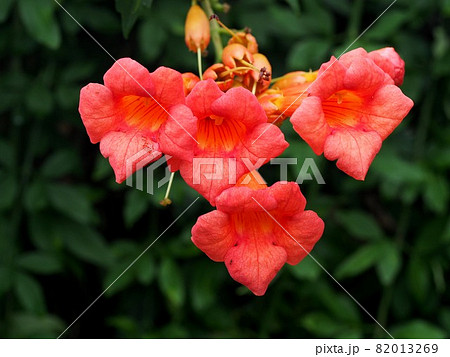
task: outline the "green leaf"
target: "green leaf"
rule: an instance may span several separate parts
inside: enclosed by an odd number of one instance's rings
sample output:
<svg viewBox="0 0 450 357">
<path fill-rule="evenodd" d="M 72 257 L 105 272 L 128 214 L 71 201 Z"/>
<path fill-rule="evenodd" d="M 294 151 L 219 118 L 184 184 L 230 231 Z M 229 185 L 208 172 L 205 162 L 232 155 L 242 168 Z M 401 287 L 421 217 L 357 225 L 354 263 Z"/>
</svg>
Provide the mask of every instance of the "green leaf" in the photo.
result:
<svg viewBox="0 0 450 357">
<path fill-rule="evenodd" d="M 113 171 L 107 160 L 100 154 L 98 154 L 93 172 L 92 177 L 93 181 L 99 181 L 108 178 L 115 177 L 112 175 L 114 175 Z"/>
<path fill-rule="evenodd" d="M 74 151 L 70 150 L 60 150 L 48 157 L 44 163 L 41 168 L 41 173 L 44 177 L 51 178 L 59 178 L 63 176 L 74 172 L 79 166 L 79 160 L 77 156 Z"/>
<path fill-rule="evenodd" d="M 210 261 L 204 261 L 199 264 L 194 266 L 192 276 L 191 274 L 192 281 L 189 285 L 192 305 L 197 312 L 203 311 L 212 305 L 216 297 L 217 287 L 220 280 L 221 271 L 223 268 L 218 264 L 214 264 Z"/>
<path fill-rule="evenodd" d="M 445 212 L 447 208 L 449 199 L 449 188 L 447 179 L 442 176 L 433 174 L 429 174 L 427 179 L 424 194 L 424 199 L 427 206 L 433 211 L 441 214 Z"/>
<path fill-rule="evenodd" d="M 56 96 L 58 103 L 63 109 L 67 109 L 73 111 L 76 109 L 79 101 L 78 97 L 79 97 L 80 88 L 76 85 L 66 84 L 60 82 L 56 90 Z"/>
<path fill-rule="evenodd" d="M 51 184 L 53 185 L 48 185 L 47 190 L 50 201 L 54 208 L 74 219 L 82 223 L 87 223 L 91 222 L 95 214 L 90 203 L 82 189 L 78 187 L 62 184 Z"/>
<path fill-rule="evenodd" d="M 47 194 L 46 188 L 44 183 L 39 179 L 35 179 L 30 185 L 26 187 L 24 199 L 25 206 L 29 212 L 36 212 L 41 210 L 46 207 L 48 203 Z"/>
<path fill-rule="evenodd" d="M 41 286 L 34 278 L 27 274 L 22 273 L 18 273 L 15 275 L 14 286 L 15 292 L 19 301 L 25 310 L 36 313 L 44 313 L 46 308 L 45 307 L 45 301 Z"/>
<path fill-rule="evenodd" d="M 173 306 L 179 308 L 184 304 L 185 296 L 185 291 L 183 278 L 181 272 L 176 264 L 172 260 L 168 259 L 164 259 L 161 264 L 158 279 L 159 277 L 159 284 L 163 293 L 169 300 Z"/>
<path fill-rule="evenodd" d="M 0 211 L 11 208 L 13 204 L 18 190 L 18 186 L 16 180 L 13 176 L 8 175 L 8 177 L 0 172 Z"/>
<path fill-rule="evenodd" d="M 94 230 L 85 225 L 76 223 L 68 220 L 64 220 L 59 223 L 59 233 L 62 237 L 64 244 L 70 252 L 79 258 L 96 265 L 109 267 L 114 263 L 114 258 L 109 248 L 102 237 Z"/>
<path fill-rule="evenodd" d="M 139 330 L 138 323 L 132 317 L 128 316 L 112 316 L 107 319 L 107 325 L 111 326 L 115 328 L 122 333 L 126 333 L 126 337 L 128 337 L 132 338 L 138 336 Z"/>
<path fill-rule="evenodd" d="M 401 267 L 401 258 L 400 253 L 397 247 L 393 243 L 386 241 L 383 245 L 382 249 L 383 253 L 380 258 L 377 264 L 376 269 L 380 280 L 383 285 L 387 285 L 391 283 L 397 275 Z"/>
<path fill-rule="evenodd" d="M 52 0 L 42 0 L 38 1 L 34 0 L 19 0 L 19 13 L 22 21 L 29 34 L 38 42 L 52 49 L 55 49 L 59 47 L 61 40 L 61 35 L 60 30 L 54 15 L 56 3 Z"/>
<path fill-rule="evenodd" d="M 17 261 L 17 265 L 22 268 L 28 270 L 33 273 L 44 274 L 53 274 L 57 273 L 61 271 L 61 265 L 59 260 L 54 256 L 47 253 L 39 252 L 31 252 L 29 253 L 25 253 L 20 256 Z"/>
<path fill-rule="evenodd" d="M 124 273 L 123 273 L 127 268 L 132 261 L 126 262 L 112 266 L 105 276 L 103 280 L 103 289 L 108 289 L 105 294 L 107 296 L 112 296 L 118 292 L 123 291 L 133 283 L 135 279 L 135 274 L 136 270 L 134 265 Z"/>
<path fill-rule="evenodd" d="M 7 18 L 12 8 L 13 3 L 14 5 L 15 0 L 2 0 L 0 3 L 0 23 L 4 22 Z"/>
<path fill-rule="evenodd" d="M 10 288 L 12 284 L 12 271 L 6 267 L 0 266 L 0 298 L 5 292 L 9 291 Z"/>
<path fill-rule="evenodd" d="M 155 264 L 151 256 L 147 254 L 145 254 L 135 263 L 136 267 L 136 273 L 137 279 L 140 283 L 144 285 L 148 285 L 152 282 L 154 278 L 156 273 L 156 269 Z"/>
<path fill-rule="evenodd" d="M 430 271 L 428 266 L 421 258 L 413 257 L 410 261 L 408 268 L 407 274 L 409 285 L 409 290 L 411 291 L 417 302 L 421 303 L 425 303 L 427 299 L 429 293 L 430 281 Z"/>
<path fill-rule="evenodd" d="M 314 312 L 308 314 L 301 319 L 301 323 L 304 328 L 315 335 L 321 337 L 326 337 L 328 338 L 342 331 L 342 324 L 338 321 L 330 316 L 324 313 L 318 312 Z"/>
<path fill-rule="evenodd" d="M 361 248 L 351 255 L 339 265 L 336 271 L 336 278 L 340 279 L 357 275 L 363 272 L 371 267 L 377 263 L 381 258 L 383 254 L 383 249 L 382 245 L 378 244 L 371 244 Z"/>
<path fill-rule="evenodd" d="M 397 339 L 442 339 L 448 337 L 448 335 L 445 331 L 440 328 L 425 321 L 421 320 L 413 320 L 406 323 L 397 326 L 392 328 L 390 332 Z"/>
<path fill-rule="evenodd" d="M 56 247 L 61 246 L 61 237 L 58 237 L 55 227 L 56 224 L 54 214 L 48 214 L 40 213 L 38 214 L 29 214 L 27 218 L 28 218 L 28 233 L 35 247 L 39 248 L 43 250 L 54 250 Z"/>
<path fill-rule="evenodd" d="M 166 30 L 162 26 L 161 22 L 154 18 L 150 21 L 147 21 L 142 24 L 139 29 L 138 36 L 139 44 L 140 44 L 139 48 L 143 55 L 146 60 L 151 62 L 158 58 L 161 54 L 163 46 L 167 39 L 168 34 Z"/>
<path fill-rule="evenodd" d="M 375 219 L 370 215 L 361 211 L 351 210 L 345 211 L 338 211 L 336 214 L 337 221 L 353 236 L 370 240 L 374 240 L 379 239 L 383 237 L 383 233 L 381 229 Z"/>
<path fill-rule="evenodd" d="M 310 69 L 316 69 L 318 64 L 322 63 L 328 55 L 329 49 L 329 43 L 320 39 L 309 39 L 307 40 L 301 41 L 295 44 L 294 45 L 288 55 L 287 60 L 287 65 L 289 69 L 294 70 L 302 70 L 307 71 Z"/>
<path fill-rule="evenodd" d="M 48 87 L 44 85 L 41 81 L 35 81 L 29 88 L 25 97 L 25 101 L 29 111 L 40 117 L 48 115 L 52 111 L 54 103 L 53 94 L 49 91 Z"/>
<path fill-rule="evenodd" d="M 296 0 L 286 0 L 286 1 L 291 8 L 294 13 L 296 14 L 300 14 L 300 6 L 298 1 Z"/>
<path fill-rule="evenodd" d="M 315 295 L 323 304 L 331 314 L 333 316 L 340 321 L 345 321 L 354 325 L 360 322 L 360 310 L 353 300 L 351 299 L 345 293 L 335 291 L 327 285 L 318 283 L 314 290 L 316 292 Z"/>
<path fill-rule="evenodd" d="M 423 169 L 420 165 L 414 164 L 403 159 L 394 151 L 388 149 L 383 151 L 383 155 L 378 155 L 371 165 L 371 171 L 376 172 L 384 179 L 397 183 L 422 183 L 425 179 L 425 175 Z"/>
<path fill-rule="evenodd" d="M 307 256 L 298 264 L 293 266 L 289 265 L 287 267 L 293 275 L 297 278 L 301 280 L 310 280 L 312 281 L 317 280 L 321 272 L 321 268 L 311 257 Z"/>
<path fill-rule="evenodd" d="M 125 38 L 128 38 L 130 32 L 139 16 L 140 16 L 143 9 L 143 6 L 150 7 L 152 2 L 147 0 L 148 1 L 136 0 L 115 0 L 116 10 L 121 14 L 122 22 L 122 30 Z"/>
<path fill-rule="evenodd" d="M 150 197 L 146 192 L 131 188 L 126 196 L 124 210 L 124 217 L 125 223 L 127 227 L 132 227 L 144 214 L 148 208 L 150 204 Z"/>
<path fill-rule="evenodd" d="M 56 316 L 50 315 L 38 316 L 33 314 L 21 313 L 17 313 L 12 316 L 10 330 L 7 337 L 14 338 L 55 338 L 64 330 L 65 326 L 64 322 Z"/>
<path fill-rule="evenodd" d="M 1 151 L 0 160 L 0 165 L 2 165 L 9 168 L 13 167 L 15 163 L 15 155 L 13 147 L 9 142 L 0 139 L 0 153 Z"/>
<path fill-rule="evenodd" d="M 450 308 L 446 307 L 443 307 L 440 311 L 438 315 L 439 315 L 439 320 L 441 324 L 446 330 L 446 331 L 450 331 Z"/>
<path fill-rule="evenodd" d="M 367 38 L 375 40 L 388 40 L 392 38 L 399 30 L 404 23 L 408 20 L 409 14 L 407 11 L 397 10 L 392 10 L 385 13 L 366 34 Z"/>
</svg>

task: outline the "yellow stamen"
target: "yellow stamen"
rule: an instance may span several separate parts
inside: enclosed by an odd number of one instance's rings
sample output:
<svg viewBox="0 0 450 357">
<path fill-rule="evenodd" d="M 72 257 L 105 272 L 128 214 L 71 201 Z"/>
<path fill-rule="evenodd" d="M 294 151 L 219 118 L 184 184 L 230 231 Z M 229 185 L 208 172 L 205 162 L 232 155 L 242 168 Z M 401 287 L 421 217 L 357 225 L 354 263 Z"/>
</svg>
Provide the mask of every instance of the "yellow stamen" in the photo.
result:
<svg viewBox="0 0 450 357">
<path fill-rule="evenodd" d="M 175 173 L 176 172 L 172 172 L 170 177 L 168 187 L 166 191 L 166 193 L 164 197 L 160 202 L 161 205 L 164 206 L 170 205 L 172 202 L 169 197 L 170 192 L 172 185 Z"/>
<path fill-rule="evenodd" d="M 261 70 L 249 62 L 245 61 L 247 60 L 242 59 L 238 60 L 243 64 L 249 67 L 253 70 L 257 71 L 259 73 L 260 71 Z"/>
<path fill-rule="evenodd" d="M 254 70 L 254 68 L 253 68 L 242 66 L 238 67 L 236 67 L 223 72 L 218 75 L 218 76 L 222 78 L 227 76 L 228 74 L 239 71 L 246 70 Z M 258 71 L 259 73 L 259 70 Z"/>
<path fill-rule="evenodd" d="M 256 93 L 257 82 L 256 80 L 253 84 L 252 90 L 252 94 L 255 95 Z"/>
</svg>

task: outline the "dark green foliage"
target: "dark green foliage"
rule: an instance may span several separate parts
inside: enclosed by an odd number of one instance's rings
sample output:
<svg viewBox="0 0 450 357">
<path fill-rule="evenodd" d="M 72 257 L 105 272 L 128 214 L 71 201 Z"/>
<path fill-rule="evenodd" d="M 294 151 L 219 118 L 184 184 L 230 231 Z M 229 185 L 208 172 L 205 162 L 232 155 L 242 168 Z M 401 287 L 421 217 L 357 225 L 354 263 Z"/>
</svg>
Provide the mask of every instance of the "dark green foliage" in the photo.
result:
<svg viewBox="0 0 450 357">
<path fill-rule="evenodd" d="M 114 182 L 113 172 L 95 145 L 90 143 L 77 111 L 79 90 L 89 82 L 101 82 L 103 74 L 113 63 L 109 56 L 52 0 L 1 0 L 0 11 L 0 337 L 57 337 L 105 288 L 112 287 L 63 337 L 151 337 L 221 338 L 314 337 L 337 338 L 362 337 L 389 337 L 309 256 L 297 266 L 284 266 L 263 297 L 256 297 L 229 277 L 223 264 L 212 262 L 190 242 L 190 231 L 198 216 L 212 210 L 201 198 L 130 267 L 131 263 L 172 223 L 198 195 L 177 176 L 171 195 L 174 205 L 163 208 L 158 203 L 164 195 L 165 186 L 152 195 Z M 406 61 L 406 76 L 402 90 L 416 102 L 408 118 L 384 143 L 364 182 L 357 182 L 336 169 L 335 164 L 318 157 L 297 137 L 288 121 L 282 126 L 291 145 L 282 156 L 299 158 L 299 166 L 289 166 L 289 179 L 295 180 L 305 158 L 314 157 L 327 185 L 306 181 L 301 188 L 308 201 L 308 208 L 317 211 L 326 223 L 324 235 L 311 254 L 331 274 L 396 338 L 449 338 L 450 324 L 449 290 L 450 258 L 449 174 L 450 168 L 450 8 L 449 1 L 399 0 L 351 48 L 363 46 L 369 50 L 392 45 Z M 316 69 L 333 54 L 338 56 L 389 5 L 390 1 L 311 0 L 293 1 L 231 1 L 231 11 L 220 19 L 234 28 L 251 27 L 262 51 L 272 63 L 275 77 L 291 70 Z M 191 0 L 126 0 L 74 0 L 60 2 L 115 58 L 132 57 L 152 70 L 161 65 L 196 73 L 196 58 L 184 47 L 184 18 Z M 260 169 L 270 184 L 278 179 L 279 166 Z M 203 67 L 212 64 L 214 53 L 211 45 Z M 163 167 L 157 170 L 155 181 L 163 178 Z"/>
</svg>

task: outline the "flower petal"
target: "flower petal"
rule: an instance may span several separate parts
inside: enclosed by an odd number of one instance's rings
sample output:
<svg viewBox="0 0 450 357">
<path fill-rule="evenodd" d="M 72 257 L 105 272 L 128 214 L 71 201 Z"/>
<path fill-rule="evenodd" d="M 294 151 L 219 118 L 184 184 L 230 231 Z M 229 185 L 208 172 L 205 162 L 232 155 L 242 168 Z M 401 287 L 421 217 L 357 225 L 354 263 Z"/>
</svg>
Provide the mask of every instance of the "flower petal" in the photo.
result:
<svg viewBox="0 0 450 357">
<path fill-rule="evenodd" d="M 116 124 L 117 109 L 115 105 L 112 92 L 106 87 L 100 84 L 95 83 L 91 83 L 81 89 L 80 95 L 79 110 L 81 117 L 91 141 L 94 144 L 100 141 L 107 133 L 113 129 Z"/>
<path fill-rule="evenodd" d="M 235 185 L 238 178 L 248 172 L 242 163 L 232 158 L 222 157 L 217 157 L 213 154 L 204 153 L 203 155 L 198 155 L 189 161 L 181 161 L 179 168 L 180 173 L 185 181 L 193 188 L 209 201 L 211 205 L 215 205 L 216 198 L 226 189 Z"/>
<path fill-rule="evenodd" d="M 253 234 L 250 232 L 244 239 L 240 240 L 237 246 L 231 247 L 225 257 L 225 263 L 228 270 L 233 279 L 249 288 L 255 295 L 260 296 L 264 295 L 270 282 L 285 263 L 287 258 L 286 250 L 281 247 L 273 245 L 272 240 L 270 235 Z"/>
<path fill-rule="evenodd" d="M 357 92 L 359 96 L 369 96 L 381 86 L 385 83 L 388 84 L 393 83 L 391 78 L 369 58 L 367 57 L 360 57 L 354 58 L 353 62 L 349 66 L 344 78 L 344 85 L 346 90 L 353 90 Z"/>
<path fill-rule="evenodd" d="M 164 67 L 160 67 L 150 74 L 151 79 L 154 86 L 154 90 L 153 97 L 167 110 L 172 106 L 179 104 L 185 104 L 184 88 L 182 75 L 177 71 L 170 68 Z"/>
<path fill-rule="evenodd" d="M 104 75 L 104 80 L 105 86 L 111 90 L 115 96 L 120 97 L 128 95 L 147 97 L 154 91 L 154 86 L 149 71 L 139 63 L 129 58 L 122 58 L 117 61 L 114 64 Z"/>
<path fill-rule="evenodd" d="M 277 230 L 275 235 L 276 239 L 276 244 L 284 248 L 287 254 L 287 263 L 293 265 L 298 264 L 313 248 L 322 235 L 324 230 L 324 222 L 315 212 L 307 210 L 280 222 L 284 229 Z"/>
<path fill-rule="evenodd" d="M 196 223 L 192 229 L 192 240 L 194 244 L 214 261 L 224 261 L 226 253 L 236 242 L 236 238 L 233 231 L 229 215 L 219 211 L 213 211 L 199 217 Z"/>
<path fill-rule="evenodd" d="M 295 111 L 290 119 L 295 131 L 300 135 L 302 139 L 306 141 L 317 155 L 321 155 L 323 152 L 326 139 L 331 132 L 331 129 L 327 123 L 322 108 L 322 102 L 320 98 L 314 96 L 305 98 L 299 108 Z"/>
<path fill-rule="evenodd" d="M 127 131 L 129 132 L 110 132 L 100 141 L 100 151 L 105 158 L 109 158 L 109 161 L 115 173 L 116 181 L 120 183 L 137 170 L 143 167 L 149 163 L 158 159 L 163 154 L 158 149 L 158 145 L 146 136 L 142 136 L 139 132 L 135 131 L 136 132 Z"/>
<path fill-rule="evenodd" d="M 243 141 L 242 146 L 243 144 L 242 152 L 239 156 L 249 158 L 254 163 L 261 162 L 260 159 L 264 158 L 266 163 L 272 158 L 276 157 L 282 154 L 283 152 L 289 145 L 284 136 L 283 132 L 275 125 L 268 123 L 264 123 L 255 127 Z M 257 169 L 263 164 L 259 164 L 255 169 Z"/>
<path fill-rule="evenodd" d="M 212 103 L 216 100 L 224 95 L 217 85 L 211 78 L 207 80 L 201 81 L 195 86 L 191 92 L 186 98 L 186 105 L 191 109 L 193 114 L 199 119 L 202 119 L 209 116 L 213 114 L 211 108 Z"/>
<path fill-rule="evenodd" d="M 158 140 L 159 142 L 161 151 L 180 160 L 192 160 L 197 143 L 195 138 L 197 133 L 197 119 L 186 105 L 178 105 L 171 108 L 170 114 L 165 123 L 161 127 Z"/>
<path fill-rule="evenodd" d="M 336 166 L 349 175 L 358 180 L 364 180 L 367 172 L 374 158 L 381 148 L 382 140 L 379 134 L 374 131 L 367 132 L 350 128 L 346 129 L 335 129 L 327 139 L 325 143 L 324 152 L 325 157 L 329 160 L 338 160 Z"/>
<path fill-rule="evenodd" d="M 212 103 L 211 107 L 213 114 L 223 117 L 229 117 L 243 124 L 247 127 L 251 127 L 268 122 L 264 110 L 259 103 L 256 97 L 248 90 L 239 86 L 238 88 L 233 88 L 227 91 L 223 96 Z"/>
<path fill-rule="evenodd" d="M 334 93 L 344 88 L 343 80 L 345 75 L 346 69 L 343 64 L 338 61 L 333 55 L 329 61 L 321 65 L 316 79 L 309 87 L 307 91 L 312 96 L 317 96 L 323 100 L 327 99 L 329 97 Z"/>
<path fill-rule="evenodd" d="M 362 117 L 361 123 L 369 130 L 374 130 L 380 135 L 383 140 L 392 133 L 393 130 L 401 123 L 403 119 L 408 113 L 414 104 L 412 100 L 403 94 L 401 90 L 396 85 L 385 85 L 375 92 L 371 100 L 367 105 L 367 114 Z"/>
<path fill-rule="evenodd" d="M 217 209 L 223 212 L 230 213 L 243 213 L 248 211 L 257 212 L 264 212 L 264 210 L 271 211 L 277 208 L 278 203 L 274 197 L 266 190 L 255 190 L 245 187 L 233 187 L 222 192 L 216 199 Z"/>
</svg>

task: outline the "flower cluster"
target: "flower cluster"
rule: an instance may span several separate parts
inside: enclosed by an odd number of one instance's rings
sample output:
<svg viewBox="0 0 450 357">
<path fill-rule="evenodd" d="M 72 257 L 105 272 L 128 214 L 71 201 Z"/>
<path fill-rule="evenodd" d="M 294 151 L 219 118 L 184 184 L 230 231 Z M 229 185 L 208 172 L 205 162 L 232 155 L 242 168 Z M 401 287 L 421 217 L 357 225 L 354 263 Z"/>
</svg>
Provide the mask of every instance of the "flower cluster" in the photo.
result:
<svg viewBox="0 0 450 357">
<path fill-rule="evenodd" d="M 225 28 L 232 35 L 222 53 L 222 60 L 196 75 L 161 67 L 151 73 L 139 63 L 129 58 L 120 59 L 104 75 L 104 85 L 92 83 L 81 89 L 79 111 L 92 144 L 100 142 L 100 152 L 110 161 L 118 184 L 144 165 L 167 154 L 170 171 L 179 173 L 188 185 L 195 189 L 216 209 L 198 218 L 192 230 L 192 242 L 213 260 L 223 262 L 234 279 L 248 287 L 255 295 L 263 295 L 270 282 L 285 263 L 298 264 L 312 249 L 323 233 L 324 223 L 315 212 L 305 210 L 306 200 L 295 182 L 278 182 L 268 187 L 256 169 L 280 155 L 288 146 L 280 127 L 288 117 L 295 130 L 311 147 L 315 153 L 337 161 L 337 167 L 355 179 L 364 180 L 373 159 L 380 149 L 382 142 L 400 123 L 414 103 L 397 88 L 403 82 L 404 62 L 392 47 L 368 53 L 361 48 L 349 52 L 337 59 L 333 57 L 317 71 L 296 71 L 272 80 L 272 67 L 266 56 L 258 52 L 258 42 L 249 31 L 237 32 L 227 29 L 214 14 L 211 18 Z M 185 41 L 189 49 L 198 54 L 199 61 L 211 38 L 208 19 L 200 6 L 193 4 L 186 18 Z"/>
</svg>

